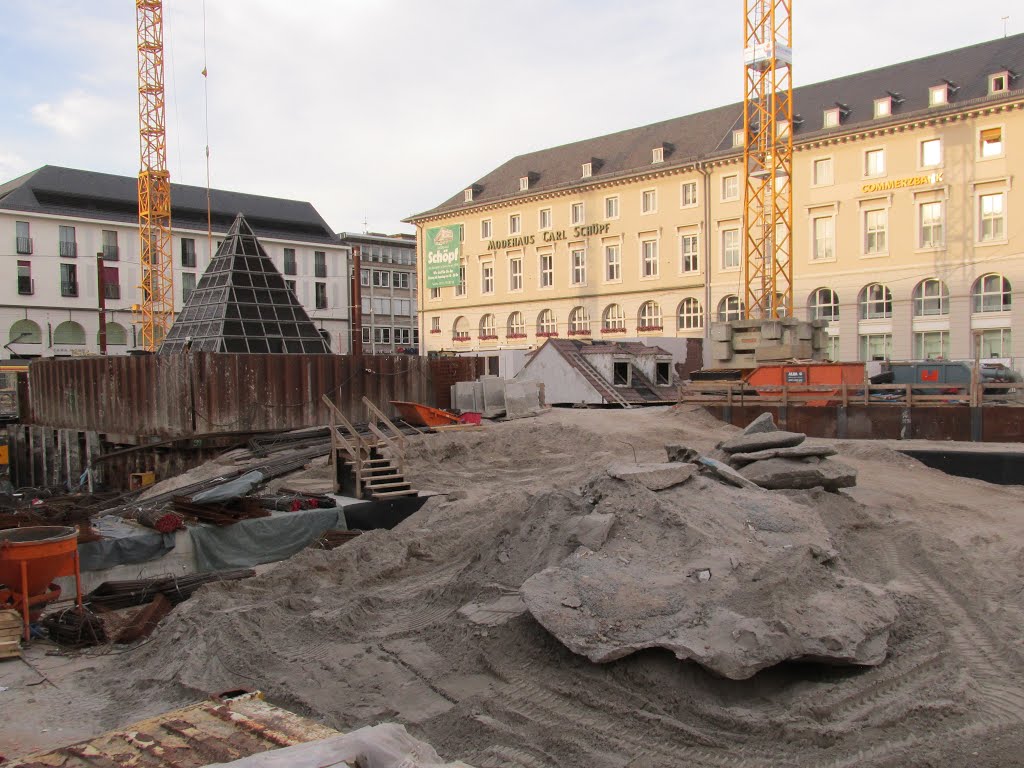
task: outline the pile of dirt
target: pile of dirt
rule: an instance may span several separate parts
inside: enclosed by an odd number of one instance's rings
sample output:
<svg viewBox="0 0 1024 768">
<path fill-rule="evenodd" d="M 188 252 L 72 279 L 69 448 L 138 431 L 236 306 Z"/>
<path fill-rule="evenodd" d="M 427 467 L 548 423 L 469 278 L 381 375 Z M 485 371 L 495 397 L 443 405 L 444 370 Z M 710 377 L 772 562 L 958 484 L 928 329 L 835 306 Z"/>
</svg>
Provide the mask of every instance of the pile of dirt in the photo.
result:
<svg viewBox="0 0 1024 768">
<path fill-rule="evenodd" d="M 760 497 L 698 476 L 663 491 L 600 476 L 610 464 L 663 462 L 665 444 L 686 444 L 705 452 L 736 431 L 684 413 L 654 409 L 639 411 L 564 411 L 484 429 L 412 438 L 408 472 L 416 487 L 444 491 L 393 531 L 371 531 L 334 551 L 306 551 L 253 580 L 205 588 L 173 613 L 147 643 L 82 675 L 75 683 L 101 703 L 105 724 L 116 726 L 156 699 L 183 705 L 201 693 L 242 686 L 261 688 L 271 700 L 344 730 L 396 720 L 445 756 L 482 768 L 614 768 L 692 765 L 1008 765 L 1024 747 L 1024 662 L 1018 631 L 1024 612 L 1020 585 L 1024 520 L 1009 511 L 1024 507 L 1024 491 L 993 488 L 989 498 L 932 476 L 917 490 L 911 473 L 884 460 L 856 457 L 860 485 L 850 491 L 759 491 Z M 766 621 L 798 649 L 779 658 L 817 656 L 802 635 L 829 636 L 824 620 L 857 623 L 889 632 L 884 663 L 856 670 L 803 663 L 778 664 L 747 680 L 729 680 L 656 648 L 598 665 L 566 648 L 526 611 L 519 587 L 547 569 L 574 567 L 581 545 L 605 557 L 649 608 L 658 600 L 686 620 L 689 632 L 714 626 L 717 600 L 734 612 Z M 910 489 L 948 505 L 911 503 L 875 504 Z M 727 586 L 730 577 L 747 585 L 691 607 L 685 598 Z M 559 598 L 557 609 L 595 609 L 578 594 Z M 636 637 L 635 610 L 616 630 Z M 948 521 L 957 523 L 958 541 L 942 536 Z M 747 642 L 743 632 L 724 638 L 727 645 Z M 686 647 L 704 653 L 690 635 Z"/>
</svg>

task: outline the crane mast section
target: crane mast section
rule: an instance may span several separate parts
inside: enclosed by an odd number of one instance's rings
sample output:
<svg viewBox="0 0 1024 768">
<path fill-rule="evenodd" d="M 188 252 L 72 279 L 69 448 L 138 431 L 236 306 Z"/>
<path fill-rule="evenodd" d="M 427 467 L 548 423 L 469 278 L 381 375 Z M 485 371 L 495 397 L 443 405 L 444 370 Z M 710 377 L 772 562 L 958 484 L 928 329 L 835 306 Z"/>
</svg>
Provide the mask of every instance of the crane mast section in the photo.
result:
<svg viewBox="0 0 1024 768">
<path fill-rule="evenodd" d="M 744 207 L 743 236 L 744 302 L 746 317 L 750 319 L 772 319 L 791 316 L 793 311 L 792 169 L 793 159 L 792 34 L 791 0 L 745 0 L 744 39 Z"/>
<path fill-rule="evenodd" d="M 142 347 L 151 351 L 158 349 L 173 321 L 174 311 L 173 272 L 171 230 L 170 178 L 167 168 L 164 69 L 163 11 L 162 0 L 136 0 L 137 20 L 140 162 L 138 189 L 141 283 L 142 301 L 140 306 L 142 327 Z"/>
</svg>

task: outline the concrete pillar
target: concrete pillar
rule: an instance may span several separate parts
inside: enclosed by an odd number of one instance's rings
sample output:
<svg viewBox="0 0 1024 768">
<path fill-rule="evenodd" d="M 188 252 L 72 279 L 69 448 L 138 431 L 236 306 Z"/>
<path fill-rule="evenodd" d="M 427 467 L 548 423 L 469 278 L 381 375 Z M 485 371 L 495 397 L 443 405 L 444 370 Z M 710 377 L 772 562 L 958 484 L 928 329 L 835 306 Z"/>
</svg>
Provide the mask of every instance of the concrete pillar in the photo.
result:
<svg viewBox="0 0 1024 768">
<path fill-rule="evenodd" d="M 971 329 L 971 299 L 969 295 L 970 285 L 966 290 L 967 296 L 961 287 L 956 290 L 950 285 L 951 296 L 949 304 L 949 326 L 950 356 L 954 359 L 973 359 L 974 351 Z"/>
<path fill-rule="evenodd" d="M 900 283 L 895 286 L 890 285 L 893 301 L 892 326 L 892 360 L 907 360 L 913 358 L 913 332 L 912 328 L 913 310 L 912 294 L 913 286 Z"/>
</svg>

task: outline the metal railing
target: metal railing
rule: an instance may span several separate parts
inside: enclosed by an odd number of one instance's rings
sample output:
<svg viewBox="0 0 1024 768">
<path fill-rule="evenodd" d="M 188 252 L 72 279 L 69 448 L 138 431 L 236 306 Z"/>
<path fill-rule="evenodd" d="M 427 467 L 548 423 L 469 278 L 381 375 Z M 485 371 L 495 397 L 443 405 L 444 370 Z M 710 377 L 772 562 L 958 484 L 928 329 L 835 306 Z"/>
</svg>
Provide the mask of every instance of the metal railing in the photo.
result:
<svg viewBox="0 0 1024 768">
<path fill-rule="evenodd" d="M 106 260 L 115 261 L 119 260 L 119 245 L 112 245 L 104 244 L 102 248 L 103 259 Z"/>
<path fill-rule="evenodd" d="M 315 264 L 315 277 L 320 278 L 327 278 L 327 271 L 326 264 Z"/>
<path fill-rule="evenodd" d="M 19 295 L 34 295 L 34 280 L 30 277 L 20 276 L 17 278 L 18 292 Z"/>
<path fill-rule="evenodd" d="M 62 258 L 77 258 L 77 243 L 70 241 L 59 241 L 59 256 Z"/>
<path fill-rule="evenodd" d="M 690 403 L 736 405 L 787 405 L 842 406 L 856 405 L 875 406 L 898 405 L 902 407 L 917 405 L 935 406 L 939 405 L 976 407 L 988 404 L 1024 404 L 1024 385 L 1020 382 L 986 382 L 975 377 L 971 382 L 920 382 L 908 384 L 874 384 L 870 383 L 755 385 L 740 381 L 726 382 L 689 382 L 679 386 L 679 403 Z"/>
<path fill-rule="evenodd" d="M 61 281 L 61 295 L 64 297 L 77 297 L 79 294 L 77 281 L 75 282 L 71 282 Z"/>
<path fill-rule="evenodd" d="M 33 242 L 31 237 L 20 237 L 20 236 L 16 238 L 16 250 L 17 254 L 26 255 L 31 255 L 33 252 Z"/>
</svg>

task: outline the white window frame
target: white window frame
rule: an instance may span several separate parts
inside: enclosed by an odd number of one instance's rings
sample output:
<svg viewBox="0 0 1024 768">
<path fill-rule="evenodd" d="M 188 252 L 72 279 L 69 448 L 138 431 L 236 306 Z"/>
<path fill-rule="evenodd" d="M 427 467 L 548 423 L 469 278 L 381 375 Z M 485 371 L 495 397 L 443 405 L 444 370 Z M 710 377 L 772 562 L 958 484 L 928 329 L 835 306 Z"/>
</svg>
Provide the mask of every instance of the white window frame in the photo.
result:
<svg viewBox="0 0 1024 768">
<path fill-rule="evenodd" d="M 603 245 L 604 259 L 604 283 L 621 283 L 622 277 L 622 270 L 621 247 L 620 243 L 607 243 Z"/>
<path fill-rule="evenodd" d="M 982 245 L 1003 243 L 1007 242 L 1007 223 L 1008 219 L 1007 202 L 1008 195 L 1006 190 L 988 192 L 982 191 L 977 192 L 977 201 L 976 205 L 977 217 L 977 226 L 976 245 Z M 1001 213 L 997 216 L 991 215 L 986 217 L 984 209 L 986 198 L 1000 198 Z M 985 234 L 986 221 L 998 222 L 999 234 Z"/>
<path fill-rule="evenodd" d="M 980 354 L 981 359 L 1004 359 L 1012 357 L 1012 329 L 1008 327 L 1001 327 L 999 328 L 987 328 L 977 330 L 978 341 L 981 345 Z M 989 354 L 985 354 L 984 350 L 986 345 L 985 336 L 998 333 L 999 337 L 1000 355 Z"/>
<path fill-rule="evenodd" d="M 569 315 L 568 328 L 570 336 L 591 335 L 592 329 L 592 321 L 585 306 L 576 306 L 570 311 Z"/>
<path fill-rule="evenodd" d="M 553 220 L 552 208 L 549 207 L 539 209 L 538 214 L 538 229 L 542 231 L 551 229 Z"/>
<path fill-rule="evenodd" d="M 570 273 L 571 285 L 576 286 L 585 286 L 587 283 L 587 258 L 586 247 L 582 246 L 570 248 Z"/>
<path fill-rule="evenodd" d="M 529 189 L 530 181 L 529 176 L 520 177 L 519 184 L 519 191 L 528 191 Z"/>
<path fill-rule="evenodd" d="M 862 255 L 866 257 L 878 257 L 888 255 L 889 240 L 888 235 L 889 223 L 888 214 L 889 206 L 862 208 Z M 883 227 L 871 229 L 869 225 L 869 219 L 872 214 L 882 214 L 884 218 Z M 868 247 L 873 235 L 875 239 L 875 245 L 874 250 Z M 880 232 L 882 247 L 878 246 L 879 234 Z"/>
<path fill-rule="evenodd" d="M 699 233 L 691 231 L 689 232 L 683 232 L 679 234 L 680 274 L 687 275 L 699 274 L 701 270 L 700 267 L 700 238 Z M 688 268 L 688 260 L 691 264 L 691 268 Z M 692 249 L 687 247 L 692 245 Z"/>
<path fill-rule="evenodd" d="M 521 311 L 512 311 L 506 322 L 506 332 L 507 336 L 525 337 L 526 331 L 525 318 Z"/>
<path fill-rule="evenodd" d="M 538 335 L 543 334 L 557 334 L 558 330 L 558 324 L 556 314 L 549 308 L 545 308 L 538 314 L 537 327 L 537 331 Z M 550 324 L 546 321 L 550 317 Z"/>
<path fill-rule="evenodd" d="M 626 318 L 625 313 L 621 305 L 617 303 L 612 303 L 605 307 L 601 314 L 602 330 L 617 330 L 626 328 Z M 618 311 L 614 314 L 610 313 L 613 307 Z"/>
<path fill-rule="evenodd" d="M 811 255 L 811 260 L 815 262 L 834 262 L 836 258 L 836 216 L 833 212 L 821 215 L 811 215 L 810 219 Z M 828 234 L 828 253 L 822 256 L 822 245 L 818 230 L 818 222 L 827 222 L 830 230 Z"/>
<path fill-rule="evenodd" d="M 1002 124 L 998 125 L 990 125 L 977 128 L 977 157 L 979 161 L 997 159 L 1005 156 L 1005 127 Z M 998 151 L 986 152 L 987 145 L 984 140 L 984 135 L 997 130 L 999 134 Z"/>
<path fill-rule="evenodd" d="M 731 272 L 740 270 L 742 262 L 742 244 L 739 227 L 726 227 L 721 229 L 720 236 L 721 260 L 721 268 L 723 272 Z M 728 255 L 733 252 L 733 248 L 727 246 L 727 237 L 735 236 L 734 253 L 735 251 L 735 264 L 728 264 L 727 259 Z"/>
<path fill-rule="evenodd" d="M 652 149 L 652 164 L 655 164 L 664 162 L 664 147 L 656 147 Z"/>
<path fill-rule="evenodd" d="M 606 220 L 617 220 L 619 217 L 619 196 L 613 195 L 604 198 L 604 212 Z"/>
<path fill-rule="evenodd" d="M 485 313 L 481 318 L 479 326 L 479 334 L 480 340 L 495 340 L 497 336 L 496 325 L 496 316 L 492 313 Z"/>
<path fill-rule="evenodd" d="M 539 289 L 544 290 L 553 289 L 554 283 L 553 279 L 554 271 L 554 253 L 550 251 L 538 254 L 538 285 Z"/>
<path fill-rule="evenodd" d="M 745 312 L 745 305 L 743 300 L 736 294 L 730 294 L 725 296 L 718 302 L 718 306 L 716 312 L 719 321 L 727 321 L 742 319 Z M 735 304 L 733 307 L 733 300 Z"/>
<path fill-rule="evenodd" d="M 971 303 L 972 314 L 979 315 L 988 315 L 1011 312 L 1012 308 L 1012 284 L 1002 273 L 987 273 L 978 277 L 972 286 Z M 985 279 L 991 277 L 998 278 L 999 291 L 986 291 Z M 993 303 L 999 306 L 994 309 L 986 309 L 987 303 Z M 999 297 L 997 302 L 986 301 L 987 297 Z"/>
<path fill-rule="evenodd" d="M 520 213 L 510 213 L 508 219 L 508 229 L 509 235 L 517 235 L 521 233 L 522 229 L 522 219 Z"/>
<path fill-rule="evenodd" d="M 822 125 L 823 129 L 826 129 L 838 127 L 841 123 L 841 110 L 837 107 L 823 110 L 823 120 Z"/>
<path fill-rule="evenodd" d="M 737 129 L 732 131 L 732 147 L 743 147 L 745 142 L 745 131 L 742 129 Z"/>
<path fill-rule="evenodd" d="M 677 331 L 682 332 L 704 329 L 704 321 L 703 308 L 701 307 L 700 300 L 695 297 L 685 297 L 680 303 L 677 308 Z M 692 311 L 685 312 L 688 307 Z M 695 310 L 691 309 L 695 306 Z"/>
<path fill-rule="evenodd" d="M 481 220 L 480 225 L 480 240 L 490 240 L 493 235 L 493 220 L 489 218 Z"/>
<path fill-rule="evenodd" d="M 659 242 L 657 238 L 642 238 L 640 241 L 640 280 L 657 280 L 660 276 Z"/>
<path fill-rule="evenodd" d="M 647 300 L 642 303 L 638 311 L 637 321 L 638 325 L 637 330 L 645 329 L 649 332 L 663 330 L 664 326 L 663 314 L 659 303 L 654 300 Z"/>
<path fill-rule="evenodd" d="M 683 181 L 680 186 L 680 208 L 689 208 L 696 207 L 699 201 L 698 196 L 697 181 Z"/>
<path fill-rule="evenodd" d="M 1006 70 L 994 73 L 988 76 L 988 94 L 991 95 L 1005 93 L 1010 90 L 1010 73 Z M 1001 88 L 998 82 L 1001 80 Z"/>
<path fill-rule="evenodd" d="M 829 156 L 816 158 L 812 161 L 811 173 L 812 181 L 812 186 L 818 187 L 833 186 L 835 182 L 834 179 L 834 158 L 830 154 Z M 828 181 L 820 180 L 818 171 L 819 167 L 819 163 L 826 164 L 828 171 Z"/>
<path fill-rule="evenodd" d="M 891 96 L 874 99 L 873 116 L 876 119 L 888 117 L 892 116 L 892 105 L 893 101 Z"/>
<path fill-rule="evenodd" d="M 429 291 L 429 301 L 440 301 L 442 297 L 441 288 L 439 287 L 433 287 L 428 289 Z"/>
<path fill-rule="evenodd" d="M 918 237 L 917 244 L 919 250 L 937 250 L 945 247 L 945 205 L 943 200 L 921 201 L 917 206 L 917 233 Z M 926 208 L 930 208 L 938 205 L 939 215 L 937 223 L 933 222 L 928 225 L 930 229 L 939 231 L 936 239 L 933 233 L 931 242 L 926 242 L 925 233 L 925 223 L 924 216 Z"/>
<path fill-rule="evenodd" d="M 721 183 L 720 190 L 721 194 L 720 201 L 725 202 L 734 201 L 739 199 L 739 178 L 738 174 L 729 174 L 721 177 Z M 736 186 L 731 195 L 728 195 L 729 189 L 727 189 L 734 184 Z"/>
<path fill-rule="evenodd" d="M 937 107 L 949 104 L 949 85 L 945 83 L 929 87 L 928 98 L 928 107 Z"/>
<path fill-rule="evenodd" d="M 891 319 L 893 315 L 893 300 L 892 291 L 886 284 L 875 282 L 867 285 L 860 291 L 858 314 L 858 320 L 876 320 Z M 880 287 L 880 292 L 872 292 L 869 288 Z M 878 306 L 882 307 L 880 312 L 876 311 Z"/>
<path fill-rule="evenodd" d="M 574 226 L 579 225 L 583 225 L 585 222 L 585 206 L 583 201 L 577 201 L 570 204 L 570 225 Z"/>
<path fill-rule="evenodd" d="M 433 316 L 431 319 L 431 332 L 440 332 L 441 329 L 440 324 L 440 316 Z"/>
<path fill-rule="evenodd" d="M 593 166 L 592 162 L 582 163 L 582 171 L 581 175 L 583 179 L 592 177 L 593 173 Z"/>
<path fill-rule="evenodd" d="M 922 169 L 926 169 L 942 167 L 944 158 L 943 145 L 940 137 L 930 137 L 920 141 L 918 147 L 918 167 Z M 936 162 L 932 163 L 927 163 L 925 157 L 926 145 L 931 146 L 934 142 L 938 149 L 938 158 Z"/>
<path fill-rule="evenodd" d="M 866 333 L 860 333 L 858 339 L 858 356 L 862 362 L 867 362 L 876 358 L 868 354 L 873 339 L 881 339 L 882 345 L 883 358 L 888 361 L 892 356 L 892 332 L 868 332 Z"/>
<path fill-rule="evenodd" d="M 465 259 L 460 260 L 460 283 L 455 286 L 455 297 L 466 297 L 468 289 L 467 282 L 467 267 Z"/>
<path fill-rule="evenodd" d="M 494 261 L 492 261 L 481 262 L 481 295 L 493 295 L 495 291 Z"/>
<path fill-rule="evenodd" d="M 652 188 L 641 191 L 641 215 L 648 215 L 657 213 L 658 208 L 657 199 L 657 188 Z"/>
<path fill-rule="evenodd" d="M 927 278 L 918 283 L 915 287 L 912 296 L 912 312 L 914 318 L 949 317 L 949 290 L 945 282 L 938 278 Z M 928 291 L 933 286 L 938 286 L 938 293 Z M 929 305 L 936 306 L 938 311 L 928 311 Z"/>
<path fill-rule="evenodd" d="M 509 292 L 521 292 L 523 289 L 523 257 L 520 255 L 509 257 Z"/>
<path fill-rule="evenodd" d="M 884 177 L 887 173 L 887 164 L 886 151 L 885 147 L 872 147 L 864 150 L 862 172 L 865 179 Z M 881 159 L 879 169 L 872 172 L 872 159 L 877 157 Z"/>
<path fill-rule="evenodd" d="M 826 286 L 815 289 L 811 294 L 808 303 L 808 315 L 810 320 L 822 319 L 831 322 L 839 321 L 840 306 L 838 295 L 834 290 Z M 826 303 L 820 300 L 825 294 L 826 291 L 832 300 Z M 828 312 L 827 317 L 822 310 L 827 308 Z"/>
</svg>

